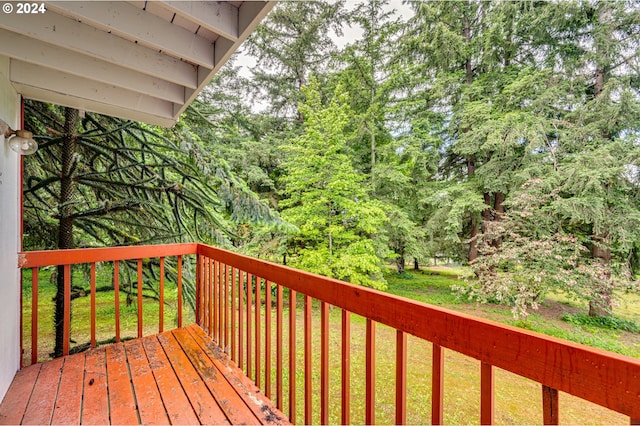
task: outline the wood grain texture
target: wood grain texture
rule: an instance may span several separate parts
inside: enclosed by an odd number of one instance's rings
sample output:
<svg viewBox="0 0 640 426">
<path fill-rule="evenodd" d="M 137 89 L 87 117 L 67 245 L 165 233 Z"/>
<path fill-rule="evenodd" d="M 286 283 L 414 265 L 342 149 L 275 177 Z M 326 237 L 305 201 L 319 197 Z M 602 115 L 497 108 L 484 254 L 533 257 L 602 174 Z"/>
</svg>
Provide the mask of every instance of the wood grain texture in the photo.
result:
<svg viewBox="0 0 640 426">
<path fill-rule="evenodd" d="M 212 360 L 214 364 L 245 402 L 249 408 L 262 424 L 290 424 L 285 416 L 266 398 L 249 378 L 243 374 L 241 370 L 237 368 L 212 340 L 207 337 L 199 327 L 194 326 L 185 328 L 191 334 L 202 349 L 206 349 L 207 356 Z"/>
<path fill-rule="evenodd" d="M 552 388 L 543 385 L 542 388 L 543 416 L 543 425 L 559 425 L 559 395 L 558 391 Z"/>
<path fill-rule="evenodd" d="M 5 425 L 20 424 L 25 413 L 29 401 L 42 366 L 42 364 L 36 364 L 24 368 L 16 374 L 5 396 L 0 405 L 0 424 Z"/>
<path fill-rule="evenodd" d="M 272 403 L 199 326 L 193 325 L 160 334 L 104 346 L 28 367 L 18 373 L 0 407 L 0 424 L 243 424 L 288 424 L 288 420 Z"/>
<path fill-rule="evenodd" d="M 444 378 L 444 354 L 443 348 L 439 345 L 433 343 L 432 352 L 432 416 L 431 425 L 439 425 L 443 424 Z"/>
<path fill-rule="evenodd" d="M 202 349 L 191 334 L 185 329 L 173 330 L 173 334 L 211 394 L 218 404 L 231 424 L 256 424 L 257 418 L 247 408 L 245 403 L 215 364 Z"/>
<path fill-rule="evenodd" d="M 162 347 L 155 336 L 142 339 L 142 343 L 153 375 L 165 406 L 166 412 L 172 424 L 198 424 L 198 419 L 181 384 L 174 371 Z"/>
<path fill-rule="evenodd" d="M 85 356 L 85 372 L 84 377 L 82 417 L 81 420 L 82 424 L 97 425 L 109 424 L 109 399 L 107 389 L 106 354 L 104 346 L 87 352 Z"/>
<path fill-rule="evenodd" d="M 207 424 L 229 424 L 227 418 L 210 393 L 207 387 L 202 381 L 198 373 L 195 369 L 175 338 L 171 333 L 165 333 L 158 335 L 158 339 L 164 350 L 192 406 L 193 406 L 200 423 Z"/>
<path fill-rule="evenodd" d="M 124 344 L 131 378 L 138 407 L 138 413 L 141 423 L 146 424 L 168 424 L 169 420 L 164 407 L 163 402 L 144 350 L 142 344 L 142 339 L 128 341 Z"/>
<path fill-rule="evenodd" d="M 126 360 L 124 345 L 122 343 L 105 346 L 106 354 L 107 381 L 109 392 L 110 414 L 110 420 L 112 424 L 138 424 L 139 422 L 137 411 Z"/>
<path fill-rule="evenodd" d="M 64 364 L 62 369 L 58 392 L 59 397 L 55 400 L 53 417 L 51 424 L 79 424 L 81 412 L 83 393 L 83 382 L 85 367 L 85 354 L 83 353 L 76 356 L 71 356 L 64 358 Z"/>
<path fill-rule="evenodd" d="M 51 422 L 55 401 L 57 396 L 59 383 L 63 364 L 63 358 L 58 358 L 43 364 L 41 368 L 23 418 L 21 424 L 48 424 Z"/>
<path fill-rule="evenodd" d="M 494 423 L 494 376 L 493 367 L 489 364 L 485 363 L 481 363 L 481 382 L 480 386 L 481 390 L 480 423 L 482 425 L 490 425 Z"/>
</svg>

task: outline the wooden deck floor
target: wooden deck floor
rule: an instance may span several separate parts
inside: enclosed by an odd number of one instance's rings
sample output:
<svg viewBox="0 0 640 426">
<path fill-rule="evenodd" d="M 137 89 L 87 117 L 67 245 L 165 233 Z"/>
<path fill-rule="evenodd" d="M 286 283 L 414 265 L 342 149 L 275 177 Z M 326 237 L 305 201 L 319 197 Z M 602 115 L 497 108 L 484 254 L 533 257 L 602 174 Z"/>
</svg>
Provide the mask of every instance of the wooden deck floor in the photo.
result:
<svg viewBox="0 0 640 426">
<path fill-rule="evenodd" d="M 18 372 L 0 407 L 0 424 L 276 424 L 289 423 L 286 418 L 204 333 L 200 327 L 193 325 L 160 334 L 111 345 L 29 366 Z"/>
</svg>

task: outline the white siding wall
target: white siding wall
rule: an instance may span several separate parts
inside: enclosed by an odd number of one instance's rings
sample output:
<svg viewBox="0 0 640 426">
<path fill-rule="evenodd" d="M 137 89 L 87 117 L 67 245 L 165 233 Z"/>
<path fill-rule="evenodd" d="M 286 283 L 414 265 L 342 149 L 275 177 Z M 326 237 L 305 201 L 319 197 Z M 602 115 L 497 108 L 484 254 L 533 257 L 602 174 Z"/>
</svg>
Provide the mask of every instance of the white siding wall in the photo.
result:
<svg viewBox="0 0 640 426">
<path fill-rule="evenodd" d="M 19 271 L 17 267 L 17 254 L 19 247 L 19 213 L 20 209 L 19 184 L 19 155 L 9 149 L 4 140 L 4 136 L 0 134 L 0 400 L 2 400 L 16 372 L 19 368 L 19 350 L 20 294 Z M 9 82 L 9 58 L 0 55 L 0 118 L 16 130 L 19 124 L 19 96 L 11 86 Z"/>
</svg>

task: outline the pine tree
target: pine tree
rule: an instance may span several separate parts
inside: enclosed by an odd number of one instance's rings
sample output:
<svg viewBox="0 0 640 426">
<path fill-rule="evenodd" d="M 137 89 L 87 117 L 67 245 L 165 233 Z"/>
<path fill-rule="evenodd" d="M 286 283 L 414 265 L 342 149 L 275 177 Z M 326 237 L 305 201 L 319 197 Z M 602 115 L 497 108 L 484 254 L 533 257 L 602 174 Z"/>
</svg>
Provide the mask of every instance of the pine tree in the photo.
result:
<svg viewBox="0 0 640 426">
<path fill-rule="evenodd" d="M 378 201 L 371 200 L 363 183 L 366 176 L 355 171 L 351 161 L 346 154 L 346 142 L 352 136 L 344 131 L 351 117 L 343 90 L 339 86 L 326 107 L 322 102 L 318 83 L 313 77 L 303 89 L 306 101 L 298 107 L 304 119 L 304 133 L 281 147 L 289 154 L 284 167 L 286 173 L 283 178 L 287 198 L 281 201 L 282 217 L 298 227 L 300 232 L 295 238 L 290 251 L 291 264 L 305 270 L 375 288 L 385 288 L 385 283 L 381 273 L 381 262 L 372 239 L 387 218 Z"/>
</svg>

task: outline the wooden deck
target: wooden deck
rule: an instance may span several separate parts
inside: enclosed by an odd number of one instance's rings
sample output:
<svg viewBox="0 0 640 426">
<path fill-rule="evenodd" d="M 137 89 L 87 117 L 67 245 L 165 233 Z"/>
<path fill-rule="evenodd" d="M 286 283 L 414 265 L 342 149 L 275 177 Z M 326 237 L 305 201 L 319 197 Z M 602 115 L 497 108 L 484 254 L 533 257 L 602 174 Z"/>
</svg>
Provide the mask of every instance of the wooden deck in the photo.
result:
<svg viewBox="0 0 640 426">
<path fill-rule="evenodd" d="M 289 423 L 286 418 L 206 335 L 198 325 L 192 325 L 156 335 L 104 346 L 84 352 L 29 366 L 18 372 L 0 407 L 0 424 L 278 424 Z"/>
</svg>

